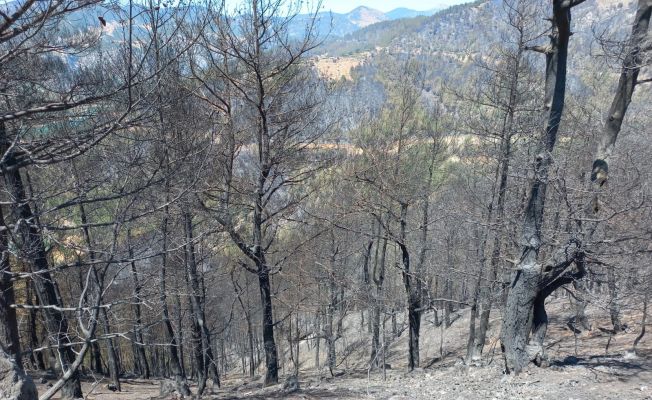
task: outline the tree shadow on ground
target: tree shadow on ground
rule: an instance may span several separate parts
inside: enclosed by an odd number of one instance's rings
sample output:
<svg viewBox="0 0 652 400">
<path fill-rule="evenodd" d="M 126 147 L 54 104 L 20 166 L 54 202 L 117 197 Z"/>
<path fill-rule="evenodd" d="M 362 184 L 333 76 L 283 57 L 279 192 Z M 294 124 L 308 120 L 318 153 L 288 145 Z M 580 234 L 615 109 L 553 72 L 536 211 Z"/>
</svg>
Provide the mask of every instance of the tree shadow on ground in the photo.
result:
<svg viewBox="0 0 652 400">
<path fill-rule="evenodd" d="M 638 378 L 641 373 L 647 373 L 652 372 L 652 360 L 642 354 L 637 357 L 630 358 L 626 357 L 622 354 L 613 354 L 609 355 L 592 355 L 585 357 L 568 356 L 563 359 L 550 362 L 551 367 L 555 367 L 561 369 L 569 367 L 583 367 L 597 374 L 608 374 L 616 378 L 621 381 L 627 381 L 633 378 Z"/>
</svg>

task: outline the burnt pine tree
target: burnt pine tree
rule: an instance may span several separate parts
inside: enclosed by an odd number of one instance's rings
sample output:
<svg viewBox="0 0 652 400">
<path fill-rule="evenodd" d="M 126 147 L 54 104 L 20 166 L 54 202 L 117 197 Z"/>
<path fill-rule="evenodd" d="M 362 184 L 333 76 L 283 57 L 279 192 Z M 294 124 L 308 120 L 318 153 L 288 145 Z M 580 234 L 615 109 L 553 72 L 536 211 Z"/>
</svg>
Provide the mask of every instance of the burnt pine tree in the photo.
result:
<svg viewBox="0 0 652 400">
<path fill-rule="evenodd" d="M 520 237 L 521 255 L 512 276 L 506 303 L 501 334 L 501 342 L 507 371 L 518 373 L 533 359 L 542 356 L 544 339 L 547 327 L 547 317 L 544 301 L 555 289 L 584 275 L 584 254 L 579 237 L 572 238 L 560 249 L 545 261 L 539 261 L 539 253 L 543 243 L 542 228 L 544 217 L 546 194 L 550 167 L 565 103 L 568 49 L 571 32 L 571 9 L 585 0 L 553 0 L 550 41 L 547 46 L 532 48 L 545 54 L 546 64 L 544 108 L 546 113 L 546 126 L 538 145 L 534 161 L 535 175 L 530 187 Z M 532 344 L 528 344 L 532 332 Z"/>
<path fill-rule="evenodd" d="M 229 156 L 239 168 L 215 171 L 217 175 L 223 177 L 221 185 L 212 184 L 202 193 L 205 197 L 202 203 L 224 230 L 245 259 L 240 265 L 257 276 L 262 308 L 262 328 L 266 367 L 265 383 L 270 384 L 278 382 L 279 363 L 277 346 L 274 335 L 275 323 L 273 309 L 272 276 L 278 266 L 268 256 L 269 249 L 274 245 L 281 218 L 294 210 L 304 197 L 291 189 L 311 176 L 324 165 L 311 157 L 310 148 L 323 135 L 325 128 L 316 123 L 316 113 L 321 101 L 320 86 L 305 61 L 309 52 L 317 46 L 314 15 L 308 22 L 303 36 L 298 39 L 288 36 L 289 25 L 298 12 L 297 3 L 280 0 L 252 0 L 239 8 L 236 19 L 223 13 L 216 15 L 203 38 L 197 61 L 193 61 L 193 75 L 203 89 L 200 97 L 217 112 L 216 125 L 222 128 L 227 140 L 230 135 L 237 135 L 245 150 Z"/>
</svg>

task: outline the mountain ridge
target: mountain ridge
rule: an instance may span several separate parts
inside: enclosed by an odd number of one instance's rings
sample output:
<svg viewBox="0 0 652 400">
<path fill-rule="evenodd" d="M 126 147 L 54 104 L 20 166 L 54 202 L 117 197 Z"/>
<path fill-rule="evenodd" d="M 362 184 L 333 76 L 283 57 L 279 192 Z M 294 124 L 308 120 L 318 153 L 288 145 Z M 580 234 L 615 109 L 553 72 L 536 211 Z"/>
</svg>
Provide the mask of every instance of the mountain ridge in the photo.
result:
<svg viewBox="0 0 652 400">
<path fill-rule="evenodd" d="M 404 19 L 409 19 L 432 15 L 442 10 L 442 8 L 434 8 L 426 10 L 417 10 L 401 7 L 392 10 L 386 13 L 365 5 L 361 5 L 346 13 L 339 13 L 327 10 L 316 13 L 318 19 L 317 26 L 320 36 L 341 37 L 355 32 L 361 29 L 383 22 Z M 294 35 L 301 35 L 306 25 L 315 14 L 300 14 L 295 19 L 291 32 Z"/>
</svg>

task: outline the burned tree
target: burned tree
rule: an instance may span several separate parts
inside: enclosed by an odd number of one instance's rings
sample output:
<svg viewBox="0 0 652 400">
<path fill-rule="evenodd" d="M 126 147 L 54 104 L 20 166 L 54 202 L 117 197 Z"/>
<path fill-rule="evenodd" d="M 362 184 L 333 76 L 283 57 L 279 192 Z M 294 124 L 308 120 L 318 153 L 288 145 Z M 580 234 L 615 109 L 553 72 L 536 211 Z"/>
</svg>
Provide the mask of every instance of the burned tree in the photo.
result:
<svg viewBox="0 0 652 400">
<path fill-rule="evenodd" d="M 535 178 L 530 188 L 521 235 L 522 253 L 510 284 L 501 336 L 507 371 L 519 373 L 531 360 L 540 360 L 544 355 L 543 341 L 545 337 L 548 320 L 544 303 L 547 297 L 556 289 L 583 277 L 586 273 L 584 240 L 589 239 L 595 230 L 595 223 L 584 225 L 578 221 L 578 232 L 569 233 L 569 238 L 565 245 L 558 249 L 544 262 L 537 261 L 542 244 L 541 224 L 542 226 L 548 176 L 564 105 L 565 96 L 566 66 L 568 55 L 568 43 L 570 38 L 571 8 L 583 2 L 583 0 L 554 0 L 553 5 L 552 32 L 549 46 L 533 48 L 546 54 L 546 97 L 545 106 L 548 114 L 546 130 L 535 160 Z M 603 129 L 596 153 L 591 179 L 598 188 L 606 182 L 608 174 L 608 160 L 612 154 L 614 145 L 632 96 L 642 61 L 641 51 L 647 34 L 652 6 L 650 0 L 640 0 L 616 94 Z M 598 199 L 593 199 L 588 215 L 599 213 Z"/>
</svg>

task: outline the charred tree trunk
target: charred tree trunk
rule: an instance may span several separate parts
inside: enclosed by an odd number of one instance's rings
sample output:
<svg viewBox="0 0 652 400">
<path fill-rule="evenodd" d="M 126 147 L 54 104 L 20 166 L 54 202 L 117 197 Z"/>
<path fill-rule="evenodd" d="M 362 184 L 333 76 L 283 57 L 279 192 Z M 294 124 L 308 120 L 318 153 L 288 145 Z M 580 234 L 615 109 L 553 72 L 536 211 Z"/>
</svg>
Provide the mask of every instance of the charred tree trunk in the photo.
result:
<svg viewBox="0 0 652 400">
<path fill-rule="evenodd" d="M 400 225 L 400 235 L 398 243 L 401 250 L 402 262 L 403 266 L 402 275 L 407 297 L 407 312 L 409 329 L 408 352 L 408 370 L 411 371 L 419 367 L 419 341 L 421 317 L 421 305 L 420 286 L 418 283 L 420 277 L 410 270 L 410 260 L 409 251 L 406 242 L 407 237 L 406 232 L 408 204 L 401 204 Z"/>
<path fill-rule="evenodd" d="M 10 154 L 6 154 L 9 147 L 7 140 L 4 124 L 0 124 L 0 144 L 5 160 L 5 164 L 1 166 L 7 190 L 12 198 L 12 220 L 19 222 L 18 230 L 21 243 L 19 245 L 21 256 L 29 264 L 31 271 L 34 275 L 34 286 L 41 305 L 55 307 L 43 309 L 47 329 L 53 343 L 57 350 L 62 370 L 62 376 L 68 372 L 75 360 L 75 356 L 68 331 L 68 321 L 64 313 L 56 309 L 62 307 L 62 301 L 49 270 L 49 266 L 41 229 L 38 224 L 27 199 L 23 179 L 18 168 L 14 168 L 14 157 Z M 78 370 L 71 371 L 61 390 L 62 399 L 73 399 L 83 397 Z"/>
<path fill-rule="evenodd" d="M 182 375 L 186 378 L 188 377 L 187 371 L 185 363 L 185 347 L 186 343 L 184 339 L 184 333 L 183 312 L 181 299 L 179 282 L 176 282 L 176 286 L 174 292 L 175 308 L 174 306 L 175 316 L 175 328 L 176 342 L 178 343 L 178 347 L 179 359 L 181 370 Z"/>
<path fill-rule="evenodd" d="M 247 289 L 247 302 L 246 306 L 242 298 L 242 288 L 235 279 L 232 271 L 231 276 L 232 282 L 236 291 L 236 296 L 245 317 L 247 328 L 248 351 L 249 363 L 249 373 L 250 377 L 254 377 L 257 364 L 255 356 L 256 347 L 255 349 L 253 327 L 249 302 L 248 290 L 249 284 L 248 280 L 245 281 L 245 286 Z"/>
<path fill-rule="evenodd" d="M 450 317 L 453 310 L 452 305 L 453 303 L 448 300 L 452 300 L 452 287 L 451 276 L 453 268 L 452 239 L 451 237 L 448 237 L 446 242 L 447 264 L 447 270 L 444 285 L 444 296 L 443 313 L 444 325 L 446 328 L 450 327 L 452 322 Z"/>
<path fill-rule="evenodd" d="M 134 288 L 134 301 L 133 305 L 134 319 L 134 334 L 135 342 L 134 351 L 136 355 L 135 359 L 137 360 L 138 370 L 142 379 L 150 379 L 150 369 L 145 350 L 145 345 L 142 330 L 142 316 L 141 307 L 142 297 L 141 292 L 142 288 L 137 271 L 135 262 L 133 249 L 130 241 L 131 237 L 131 233 L 129 230 L 127 234 L 128 238 L 129 256 L 130 260 L 131 272 Z"/>
<path fill-rule="evenodd" d="M 575 314 L 572 318 L 572 322 L 576 330 L 580 331 L 580 328 L 587 331 L 591 330 L 591 326 L 588 319 L 586 315 L 586 308 L 589 302 L 586 300 L 587 290 L 586 286 L 583 281 L 573 282 L 576 290 L 575 295 L 573 300 L 575 309 Z"/>
<path fill-rule="evenodd" d="M 620 332 L 623 330 L 621 321 L 620 316 L 620 305 L 619 303 L 617 286 L 614 268 L 608 266 L 607 273 L 607 283 L 609 292 L 610 300 L 609 308 L 611 321 L 613 326 L 614 332 Z"/>
<path fill-rule="evenodd" d="M 271 285 L 269 273 L 269 268 L 266 264 L 264 255 L 260 246 L 257 247 L 257 265 L 259 285 L 262 306 L 263 344 L 265 352 L 265 356 L 267 371 L 266 370 L 265 384 L 273 384 L 278 382 L 278 356 L 276 344 L 274 336 L 274 322 L 272 301 L 271 292 Z"/>
<path fill-rule="evenodd" d="M 643 46 L 647 37 L 652 13 L 652 0 L 639 0 L 630 38 L 625 48 L 626 52 L 619 81 L 614 98 L 610 107 L 607 119 L 603 128 L 593 164 L 591 179 L 598 189 L 602 187 L 607 183 L 610 162 L 620 130 L 631 101 L 633 93 L 638 82 L 638 77 L 641 69 L 644 64 L 643 59 L 644 51 Z M 594 200 L 594 212 L 598 212 L 599 207 L 597 196 Z"/>
<path fill-rule="evenodd" d="M 481 294 L 480 311 L 480 320 L 475 342 L 475 356 L 482 355 L 489 325 L 490 314 L 493 303 L 494 283 L 498 276 L 498 271 L 500 264 L 502 228 L 505 218 L 505 206 L 507 195 L 507 188 L 510 165 L 513 129 L 518 92 L 518 88 L 521 64 L 521 59 L 524 48 L 523 38 L 519 36 L 519 48 L 515 58 L 514 72 L 510 79 L 509 88 L 510 92 L 506 114 L 501 133 L 501 142 L 497 174 L 498 186 L 494 217 L 494 207 L 492 203 L 489 218 L 490 225 L 495 221 L 498 225 L 498 232 L 494 233 L 487 285 L 483 285 Z"/>
<path fill-rule="evenodd" d="M 335 312 L 337 308 L 338 300 L 338 291 L 336 277 L 336 257 L 339 250 L 335 243 L 335 239 L 333 231 L 331 231 L 331 246 L 330 269 L 328 272 L 329 292 L 329 301 L 326 310 L 326 332 L 327 356 L 327 361 L 329 370 L 332 376 L 336 367 L 336 350 L 335 346 L 337 338 L 334 327 Z"/>
<path fill-rule="evenodd" d="M 202 331 L 201 324 L 202 316 L 199 291 L 199 284 L 197 276 L 197 268 L 193 242 L 193 237 L 192 216 L 187 212 L 183 212 L 183 217 L 185 237 L 185 248 L 186 279 L 190 286 L 190 300 L 192 309 L 191 316 L 191 328 L 194 365 L 193 370 L 196 371 L 197 381 L 197 395 L 201 396 L 205 389 L 207 379 L 206 375 L 207 371 L 202 341 Z"/>
<path fill-rule="evenodd" d="M 37 309 L 31 307 L 28 311 L 28 330 L 30 349 L 34 349 L 39 347 L 39 341 L 37 331 Z M 32 350 L 30 358 L 35 369 L 40 370 L 44 370 L 46 369 L 43 352 L 33 352 Z M 29 281 L 25 283 L 26 299 L 26 304 L 30 306 L 38 305 L 38 296 L 33 300 L 33 282 Z"/>
<path fill-rule="evenodd" d="M 98 342 L 94 341 L 91 346 L 91 367 L 94 372 L 103 375 L 104 373 L 103 365 L 102 361 L 101 350 Z"/>
<path fill-rule="evenodd" d="M 370 368 L 379 366 L 382 361 L 379 357 L 379 351 L 381 348 L 380 332 L 381 328 L 381 304 L 383 293 L 383 288 L 385 276 L 385 269 L 387 246 L 387 237 L 380 238 L 381 226 L 379 223 L 377 239 L 381 245 L 377 245 L 373 272 L 372 277 L 375 287 L 375 292 L 374 296 L 372 317 L 370 321 L 372 324 L 372 340 L 370 360 Z"/>
<path fill-rule="evenodd" d="M 0 207 L 0 305 L 0 346 L 9 356 L 15 360 L 18 367 L 22 369 L 20 344 L 16 311 L 12 306 L 15 304 L 15 294 L 12 279 L 9 248 L 9 229 L 5 223 L 2 211 L 2 207 Z"/>
<path fill-rule="evenodd" d="M 318 309 L 315 319 L 315 327 L 314 331 L 317 333 L 315 340 L 315 367 L 318 371 L 321 369 L 320 362 L 320 353 L 321 331 L 321 317 L 320 312 Z"/>
<path fill-rule="evenodd" d="M 164 211 L 164 215 L 161 228 L 162 234 L 162 244 L 161 263 L 159 281 L 160 294 L 159 299 L 162 309 L 162 316 L 165 334 L 169 343 L 170 368 L 180 394 L 188 397 L 191 393 L 185 376 L 182 369 L 181 362 L 179 358 L 178 345 L 170 317 L 169 309 L 167 301 L 167 254 L 168 226 L 169 210 L 167 205 Z M 169 203 L 169 188 L 166 187 L 167 202 Z"/>
<path fill-rule="evenodd" d="M 102 292 L 104 284 L 103 285 L 104 277 L 97 271 L 96 256 L 92 244 L 88 222 L 84 206 L 80 202 L 79 209 L 83 234 L 87 248 L 92 271 L 92 274 L 98 293 Z M 121 386 L 119 378 L 119 372 L 118 359 L 113 338 L 106 339 L 107 349 L 107 353 L 109 372 L 111 380 L 117 391 L 121 392 Z M 104 334 L 108 336 L 111 334 L 110 322 L 106 308 L 103 307 L 100 311 L 100 317 Z"/>
<path fill-rule="evenodd" d="M 535 162 L 535 177 L 530 188 L 520 240 L 522 248 L 520 260 L 512 278 L 506 304 L 501 337 L 501 342 L 507 371 L 518 373 L 532 360 L 544 356 L 542 343 L 547 325 L 544 302 L 546 297 L 558 287 L 584 275 L 583 255 L 580 242 L 576 239 L 571 241 L 542 266 L 538 261 L 539 251 L 543 241 L 541 230 L 544 214 L 548 176 L 565 102 L 567 60 L 568 56 L 568 45 L 571 34 L 571 8 L 582 1 L 553 0 L 553 9 L 552 28 L 549 46 L 543 50 L 546 55 L 546 77 L 544 106 L 548 114 L 546 129 L 537 152 Z M 531 329 L 537 342 L 528 348 L 528 340 Z M 567 271 L 574 262 L 578 268 L 576 272 Z"/>
<path fill-rule="evenodd" d="M 649 295 L 649 290 L 645 292 L 643 306 L 643 313 L 641 321 L 641 331 L 640 333 L 633 342 L 632 350 L 636 355 L 638 343 L 642 340 L 646 333 L 646 325 L 648 309 Z"/>
<path fill-rule="evenodd" d="M 216 385 L 220 385 L 219 378 L 211 345 L 210 333 L 206 323 L 204 308 L 204 299 L 201 288 L 195 252 L 193 227 L 192 222 L 192 217 L 190 213 L 184 211 L 184 223 L 186 239 L 186 263 L 188 280 L 190 284 L 193 325 L 193 341 L 197 340 L 195 347 L 196 366 L 198 375 L 198 395 L 202 395 L 205 388 L 209 370 Z"/>
</svg>

